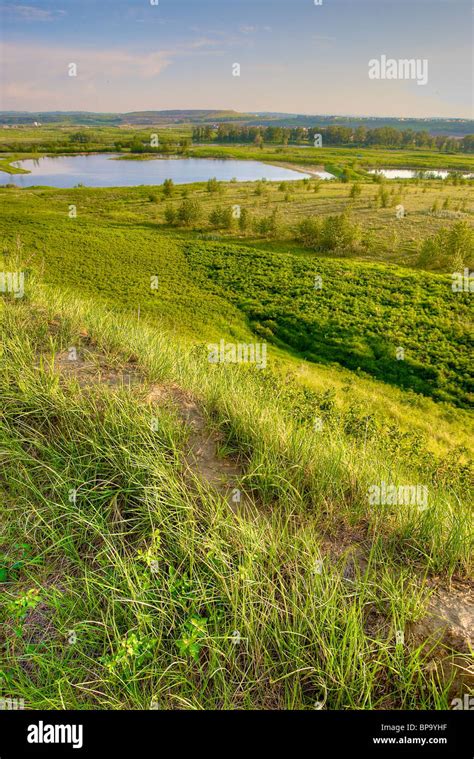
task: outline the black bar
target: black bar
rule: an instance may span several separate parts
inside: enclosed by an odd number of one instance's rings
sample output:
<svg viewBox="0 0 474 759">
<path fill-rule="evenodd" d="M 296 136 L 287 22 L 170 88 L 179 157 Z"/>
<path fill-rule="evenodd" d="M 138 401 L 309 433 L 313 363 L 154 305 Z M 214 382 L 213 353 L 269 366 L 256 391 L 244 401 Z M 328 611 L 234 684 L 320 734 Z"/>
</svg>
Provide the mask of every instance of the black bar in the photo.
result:
<svg viewBox="0 0 474 759">
<path fill-rule="evenodd" d="M 345 756 L 455 757 L 459 759 L 472 759 L 473 716 L 471 711 L 311 711 L 289 712 L 263 711 L 259 712 L 239 711 L 214 712 L 204 711 L 151 711 L 132 711 L 0 711 L 0 759 L 14 759 L 37 756 L 67 757 L 72 756 L 102 757 L 123 756 L 152 758 L 167 755 L 173 750 L 218 753 L 223 757 L 237 753 L 245 757 L 261 748 L 267 757 L 272 745 L 281 753 L 297 754 L 300 748 L 309 757 L 319 757 L 330 751 L 328 759 Z M 28 743 L 28 735 L 31 739 L 68 738 L 72 743 Z M 58 732 L 49 726 L 64 725 Z"/>
</svg>

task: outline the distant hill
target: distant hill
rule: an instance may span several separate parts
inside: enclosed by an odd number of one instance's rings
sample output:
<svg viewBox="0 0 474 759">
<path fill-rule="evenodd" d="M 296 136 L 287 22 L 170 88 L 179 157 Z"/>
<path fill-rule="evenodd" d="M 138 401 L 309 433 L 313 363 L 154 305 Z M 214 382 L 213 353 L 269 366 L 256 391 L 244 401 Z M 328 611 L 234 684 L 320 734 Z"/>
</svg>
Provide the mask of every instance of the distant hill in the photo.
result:
<svg viewBox="0 0 474 759">
<path fill-rule="evenodd" d="M 221 122 L 236 122 L 248 125 L 302 127 L 340 125 L 351 127 L 364 126 L 371 128 L 389 126 L 404 130 L 427 131 L 434 135 L 445 135 L 461 137 L 474 132 L 474 120 L 458 119 L 428 118 L 424 119 L 383 117 L 373 117 L 289 114 L 268 112 L 254 113 L 241 113 L 231 110 L 166 110 L 164 111 L 142 111 L 126 113 L 62 112 L 58 111 L 44 112 L 0 111 L 0 126 L 17 125 L 32 125 L 35 121 L 44 124 L 80 125 L 89 126 L 130 126 L 189 124 L 203 124 Z"/>
<path fill-rule="evenodd" d="M 102 125 L 119 126 L 126 125 L 177 124 L 212 123 L 216 121 L 241 121 L 245 123 L 254 118 L 256 114 L 242 114 L 235 111 L 221 110 L 169 110 L 165 111 L 144 111 L 124 113 L 66 112 L 29 112 L 7 111 L 0 112 L 0 125 L 32 125 L 35 121 L 44 124 L 58 123 L 63 124 L 91 125 L 98 126 Z"/>
</svg>

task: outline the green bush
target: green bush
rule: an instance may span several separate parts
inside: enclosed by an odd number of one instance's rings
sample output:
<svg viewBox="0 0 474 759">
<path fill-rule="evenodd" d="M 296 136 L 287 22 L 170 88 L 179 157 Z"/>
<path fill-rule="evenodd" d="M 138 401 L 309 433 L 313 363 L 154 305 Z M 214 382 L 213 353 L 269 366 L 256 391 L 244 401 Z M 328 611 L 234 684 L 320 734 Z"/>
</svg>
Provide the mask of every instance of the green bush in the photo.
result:
<svg viewBox="0 0 474 759">
<path fill-rule="evenodd" d="M 275 209 L 270 215 L 261 217 L 255 221 L 254 225 L 255 231 L 259 234 L 264 236 L 273 237 L 277 235 L 278 231 L 278 219 L 277 212 Z"/>
<path fill-rule="evenodd" d="M 216 178 L 210 178 L 207 182 L 207 191 L 210 193 L 219 193 L 221 190 L 220 184 Z"/>
<path fill-rule="evenodd" d="M 170 225 L 174 225 L 176 223 L 177 217 L 176 210 L 171 206 L 167 206 L 165 209 L 165 217 L 166 223 Z"/>
<path fill-rule="evenodd" d="M 466 221 L 459 221 L 449 228 L 443 228 L 434 236 L 424 241 L 418 259 L 418 264 L 424 268 L 450 268 L 458 270 L 471 264 L 473 260 L 474 244 L 474 231 Z"/>
<path fill-rule="evenodd" d="M 233 221 L 232 208 L 230 207 L 225 207 L 217 206 L 211 213 L 209 217 L 209 224 L 215 228 L 222 228 L 231 229 Z"/>
<path fill-rule="evenodd" d="M 172 179 L 165 179 L 163 185 L 163 193 L 166 197 L 170 197 L 173 195 L 174 189 L 174 183 Z"/>
<path fill-rule="evenodd" d="M 298 226 L 296 232 L 296 239 L 301 242 L 307 247 L 320 251 L 332 251 L 340 253 L 346 253 L 356 250 L 361 240 L 361 230 L 359 225 L 353 223 L 347 213 L 329 216 L 321 221 L 310 217 L 302 220 Z"/>
<path fill-rule="evenodd" d="M 183 225 L 191 225 L 197 222 L 201 218 L 202 210 L 198 201 L 191 199 L 185 199 L 180 206 L 177 213 L 177 222 Z"/>
</svg>

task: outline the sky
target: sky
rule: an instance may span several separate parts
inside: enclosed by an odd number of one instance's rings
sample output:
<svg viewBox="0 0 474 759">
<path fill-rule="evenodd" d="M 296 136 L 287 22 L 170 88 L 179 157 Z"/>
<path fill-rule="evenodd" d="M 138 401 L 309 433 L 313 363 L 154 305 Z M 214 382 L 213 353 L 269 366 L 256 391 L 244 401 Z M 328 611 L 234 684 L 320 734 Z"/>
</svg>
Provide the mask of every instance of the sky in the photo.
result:
<svg viewBox="0 0 474 759">
<path fill-rule="evenodd" d="M 473 118 L 472 42 L 473 14 L 471 0 L 321 0 L 260 0 L 19 0 L 0 0 L 2 40 L 0 110 L 129 112 L 138 110 L 205 109 L 313 114 Z M 412 79 L 369 79 L 369 60 L 389 58 L 428 60 L 428 83 L 422 86 Z M 76 66 L 76 76 L 70 76 L 71 62 Z M 240 76 L 234 76 L 235 64 L 240 64 Z"/>
</svg>

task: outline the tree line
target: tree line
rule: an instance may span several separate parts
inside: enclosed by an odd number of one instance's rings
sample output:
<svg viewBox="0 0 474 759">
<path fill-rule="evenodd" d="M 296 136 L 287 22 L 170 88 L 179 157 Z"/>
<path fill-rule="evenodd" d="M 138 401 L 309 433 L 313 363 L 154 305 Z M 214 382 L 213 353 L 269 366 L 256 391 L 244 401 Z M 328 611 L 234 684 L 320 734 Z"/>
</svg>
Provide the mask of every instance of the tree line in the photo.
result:
<svg viewBox="0 0 474 759">
<path fill-rule="evenodd" d="M 287 145 L 291 144 L 314 144 L 316 135 L 322 135 L 322 146 L 348 146 L 352 145 L 362 147 L 380 146 L 409 148 L 414 147 L 434 149 L 449 152 L 474 152 L 474 135 L 468 135 L 460 139 L 443 135 L 434 136 L 424 130 L 416 131 L 411 129 L 401 130 L 389 126 L 370 129 L 364 126 L 354 128 L 345 126 L 314 127 L 308 128 L 301 127 L 289 128 L 274 126 L 242 126 L 231 124 L 194 126 L 192 136 L 193 142 L 250 143 L 260 146 L 267 144 Z"/>
</svg>

